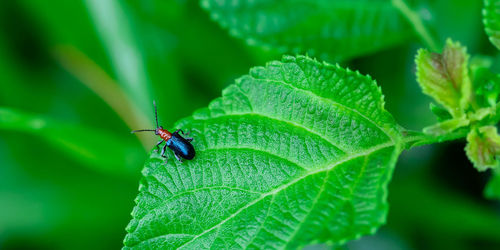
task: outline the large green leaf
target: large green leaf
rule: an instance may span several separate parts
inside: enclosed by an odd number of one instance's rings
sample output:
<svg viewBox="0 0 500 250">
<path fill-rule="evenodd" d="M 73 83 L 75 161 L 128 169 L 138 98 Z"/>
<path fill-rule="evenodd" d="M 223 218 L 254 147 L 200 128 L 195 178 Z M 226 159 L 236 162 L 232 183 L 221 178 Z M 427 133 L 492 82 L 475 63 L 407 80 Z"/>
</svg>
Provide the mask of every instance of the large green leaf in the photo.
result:
<svg viewBox="0 0 500 250">
<path fill-rule="evenodd" d="M 493 45 L 500 49 L 500 0 L 484 0 L 483 17 L 483 22 L 485 26 L 485 30 L 489 38 Z"/>
<path fill-rule="evenodd" d="M 385 109 L 382 95 L 374 80 L 358 73 L 302 56 L 294 57 L 287 56 L 281 61 L 269 62 L 266 67 L 257 67 L 223 91 L 223 97 L 214 100 L 207 108 L 198 111 L 191 117 L 178 122 L 176 127 L 191 131 L 197 154 L 194 160 L 179 163 L 169 151 L 167 162 L 154 150 L 146 163 L 132 219 L 127 228 L 128 233 L 124 242 L 126 248 L 186 248 L 191 249 L 210 248 L 242 248 L 246 247 L 269 248 L 296 247 L 315 242 L 340 243 L 374 232 L 385 220 L 387 211 L 386 190 L 396 160 L 401 150 L 401 136 L 391 115 Z"/>
<path fill-rule="evenodd" d="M 213 19 L 229 30 L 232 35 L 245 39 L 249 43 L 278 49 L 282 52 L 297 53 L 306 53 L 324 58 L 349 58 L 373 52 L 399 43 L 405 40 L 413 31 L 399 11 L 390 0 L 294 0 L 241 0 L 231 1 L 201 0 L 202 6 L 209 11 Z"/>
</svg>

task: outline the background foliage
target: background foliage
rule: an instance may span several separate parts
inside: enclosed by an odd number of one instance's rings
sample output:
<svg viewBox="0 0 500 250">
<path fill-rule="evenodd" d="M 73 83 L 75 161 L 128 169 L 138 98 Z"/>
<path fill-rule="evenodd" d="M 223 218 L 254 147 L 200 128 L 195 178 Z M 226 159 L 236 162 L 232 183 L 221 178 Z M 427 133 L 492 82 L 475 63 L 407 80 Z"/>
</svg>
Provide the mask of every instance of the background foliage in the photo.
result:
<svg viewBox="0 0 500 250">
<path fill-rule="evenodd" d="M 49 4 L 45 1 L 0 1 L 0 248 L 101 249 L 120 248 L 134 203 L 143 162 L 155 139 L 149 135 L 137 138 L 129 134 L 130 128 L 151 127 L 153 123 L 152 100 L 156 99 L 159 105 L 161 123 L 169 127 L 180 118 L 188 116 L 196 109 L 205 106 L 236 78 L 247 73 L 250 67 L 281 58 L 283 50 L 247 44 L 243 34 L 235 34 L 219 19 L 212 20 L 209 13 L 212 1 L 177 0 L 69 1 L 56 0 Z M 350 242 L 347 247 L 353 249 L 413 249 L 417 248 L 440 249 L 500 248 L 500 210 L 498 202 L 484 199 L 482 193 L 490 173 L 478 173 L 467 159 L 464 150 L 465 140 L 413 149 L 401 155 L 389 188 L 390 210 L 387 223 L 374 235 Z M 346 42 L 344 51 L 353 52 L 342 58 L 335 56 L 335 48 L 327 49 L 331 54 L 315 56 L 357 70 L 374 78 L 383 89 L 387 109 L 402 126 L 418 130 L 437 121 L 427 107 L 431 99 L 422 93 L 415 79 L 414 56 L 418 48 L 427 46 L 413 34 L 401 34 L 386 44 L 355 52 L 354 41 Z M 482 1 L 425 0 L 407 2 L 431 31 L 431 35 L 442 45 L 448 36 L 466 46 L 471 55 L 494 55 L 492 64 L 498 73 L 498 50 L 489 42 L 484 30 L 481 13 Z M 306 47 L 318 50 L 328 45 L 315 43 Z M 317 20 L 312 20 L 306 28 L 314 30 Z M 368 9 L 361 0 L 359 8 Z M 495 31 L 494 22 L 489 29 Z M 306 50 L 310 55 L 318 52 Z"/>
</svg>

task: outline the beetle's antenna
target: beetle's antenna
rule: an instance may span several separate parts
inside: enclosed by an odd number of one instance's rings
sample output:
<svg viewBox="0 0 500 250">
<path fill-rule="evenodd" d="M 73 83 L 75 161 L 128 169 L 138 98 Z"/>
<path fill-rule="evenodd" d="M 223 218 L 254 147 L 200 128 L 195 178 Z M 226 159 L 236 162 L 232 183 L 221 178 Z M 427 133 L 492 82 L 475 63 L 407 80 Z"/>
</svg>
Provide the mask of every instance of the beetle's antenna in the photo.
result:
<svg viewBox="0 0 500 250">
<path fill-rule="evenodd" d="M 147 129 L 142 129 L 140 130 L 134 130 L 130 132 L 132 133 L 141 132 L 150 131 L 154 132 L 157 130 Z"/>
<path fill-rule="evenodd" d="M 155 100 L 153 100 L 154 107 L 155 111 L 155 118 L 157 127 L 158 129 L 159 125 L 157 115 L 157 109 Z"/>
</svg>

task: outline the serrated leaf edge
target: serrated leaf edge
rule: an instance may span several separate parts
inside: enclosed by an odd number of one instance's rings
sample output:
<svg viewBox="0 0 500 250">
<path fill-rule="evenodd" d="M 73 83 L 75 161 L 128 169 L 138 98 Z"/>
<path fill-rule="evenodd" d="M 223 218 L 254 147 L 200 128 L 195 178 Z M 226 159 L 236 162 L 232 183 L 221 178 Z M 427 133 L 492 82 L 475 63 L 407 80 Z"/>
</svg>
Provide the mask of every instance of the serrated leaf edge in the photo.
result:
<svg viewBox="0 0 500 250">
<path fill-rule="evenodd" d="M 377 203 L 382 206 L 384 210 L 380 217 L 371 224 L 368 231 L 361 231 L 340 239 L 334 242 L 333 240 L 321 241 L 318 239 L 305 243 L 299 243 L 298 248 L 312 244 L 321 243 L 341 245 L 350 240 L 354 240 L 366 235 L 374 234 L 380 226 L 386 223 L 389 203 L 387 202 L 388 190 L 388 184 L 391 179 L 397 159 L 403 148 L 402 138 L 399 129 L 386 126 L 382 127 L 377 126 L 382 131 L 387 134 L 391 141 L 386 143 L 377 145 L 366 150 L 351 155 L 334 163 L 330 163 L 325 166 L 318 169 L 285 184 L 278 188 L 263 194 L 257 199 L 240 208 L 232 215 L 223 220 L 217 224 L 199 234 L 194 238 L 180 246 L 180 248 L 221 225 L 237 215 L 245 209 L 250 207 L 266 197 L 275 194 L 293 184 L 309 176 L 331 170 L 335 167 L 350 160 L 363 156 L 366 156 L 378 150 L 394 146 L 394 150 L 388 163 L 388 168 L 385 174 L 385 180 L 381 180 L 381 195 Z M 273 61 L 265 63 L 265 68 L 275 63 L 285 63 L 291 60 L 304 59 L 308 60 L 319 66 L 323 66 L 331 69 L 343 71 L 349 75 L 364 78 L 372 83 L 380 97 L 380 105 L 381 113 L 384 117 L 383 121 L 387 124 L 389 121 L 394 123 L 397 128 L 397 124 L 392 116 L 384 107 L 385 101 L 382 93 L 381 88 L 371 76 L 362 74 L 358 71 L 353 71 L 347 68 L 345 69 L 336 64 L 334 65 L 327 62 L 320 62 L 316 59 L 301 55 L 295 56 L 284 55 L 281 61 Z M 180 127 L 196 117 L 187 117 L 176 122 L 174 127 Z M 210 109 L 211 104 L 219 101 L 223 97 L 218 97 L 210 102 L 207 108 L 202 108 L 194 112 L 195 113 Z M 249 74 L 236 79 L 235 84 L 236 86 L 244 76 L 251 76 L 252 71 L 262 67 L 254 67 L 249 70 Z M 315 96 L 311 91 L 303 90 Z M 364 117 L 375 124 L 369 117 Z M 134 203 L 138 204 L 137 196 Z M 132 217 L 135 218 L 133 210 Z M 319 99 L 324 97 L 317 96 Z"/>
</svg>

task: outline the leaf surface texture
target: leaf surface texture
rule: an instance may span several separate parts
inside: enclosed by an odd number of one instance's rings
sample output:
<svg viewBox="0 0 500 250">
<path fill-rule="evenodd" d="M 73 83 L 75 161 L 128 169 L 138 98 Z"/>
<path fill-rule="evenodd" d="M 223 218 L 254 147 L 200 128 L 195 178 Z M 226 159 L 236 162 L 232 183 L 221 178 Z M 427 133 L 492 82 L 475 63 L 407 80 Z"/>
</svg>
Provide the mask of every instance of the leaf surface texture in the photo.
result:
<svg viewBox="0 0 500 250">
<path fill-rule="evenodd" d="M 286 56 L 280 61 L 269 62 L 265 67 L 256 67 L 222 92 L 223 96 L 212 101 L 208 108 L 201 109 L 192 116 L 177 123 L 175 127 L 190 131 L 197 154 L 194 160 L 179 163 L 169 151 L 167 163 L 154 150 L 146 163 L 132 219 L 127 228 L 128 234 L 125 239 L 125 248 L 184 248 L 189 249 L 212 248 L 294 248 L 316 242 L 341 243 L 375 231 L 385 220 L 387 211 L 386 190 L 396 160 L 401 150 L 401 136 L 392 117 L 384 108 L 383 98 L 379 88 L 371 78 L 337 66 L 319 62 L 304 56 Z"/>
</svg>

